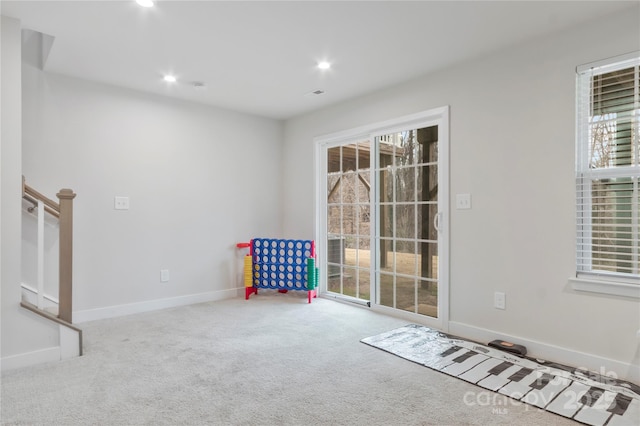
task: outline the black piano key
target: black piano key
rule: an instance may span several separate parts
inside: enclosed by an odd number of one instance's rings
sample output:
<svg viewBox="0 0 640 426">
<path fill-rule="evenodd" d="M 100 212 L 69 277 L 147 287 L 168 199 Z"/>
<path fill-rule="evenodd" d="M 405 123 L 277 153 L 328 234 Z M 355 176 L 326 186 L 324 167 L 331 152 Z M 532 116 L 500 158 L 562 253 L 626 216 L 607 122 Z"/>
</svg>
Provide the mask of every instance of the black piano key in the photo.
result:
<svg viewBox="0 0 640 426">
<path fill-rule="evenodd" d="M 440 356 L 445 357 L 454 353 L 461 349 L 463 349 L 459 346 L 453 346 L 440 354 Z"/>
<path fill-rule="evenodd" d="M 547 373 L 543 373 L 542 376 L 535 380 L 534 381 L 534 382 L 528 385 L 532 388 L 539 390 L 543 388 L 552 380 L 553 380 L 554 376 Z"/>
<path fill-rule="evenodd" d="M 460 363 L 464 362 L 464 361 L 473 356 L 478 354 L 477 352 L 471 351 L 466 352 L 466 353 L 459 356 L 454 359 L 453 358 L 453 362 Z"/>
<path fill-rule="evenodd" d="M 515 382 L 519 382 L 521 380 L 525 377 L 533 372 L 533 370 L 529 368 L 522 368 L 516 372 L 508 378 L 510 380 Z"/>
<path fill-rule="evenodd" d="M 513 363 L 506 361 L 502 362 L 502 363 L 497 365 L 488 371 L 489 374 L 497 376 L 510 367 L 514 365 Z"/>
<path fill-rule="evenodd" d="M 611 405 L 607 410 L 607 411 L 617 415 L 623 415 L 626 411 L 628 407 L 632 400 L 631 397 L 621 394 L 617 394 L 614 400 Z"/>
<path fill-rule="evenodd" d="M 596 387 L 591 387 L 581 398 L 579 402 L 584 405 L 591 407 L 595 404 L 598 399 L 603 395 L 604 389 Z"/>
</svg>

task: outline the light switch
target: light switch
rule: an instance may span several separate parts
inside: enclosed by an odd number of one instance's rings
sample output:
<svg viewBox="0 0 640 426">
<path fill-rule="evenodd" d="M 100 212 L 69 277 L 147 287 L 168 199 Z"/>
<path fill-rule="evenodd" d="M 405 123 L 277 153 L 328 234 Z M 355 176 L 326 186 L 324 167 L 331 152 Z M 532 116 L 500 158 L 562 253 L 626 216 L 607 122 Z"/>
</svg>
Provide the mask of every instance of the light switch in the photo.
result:
<svg viewBox="0 0 640 426">
<path fill-rule="evenodd" d="M 114 202 L 114 209 L 119 210 L 128 210 L 129 208 L 129 197 L 117 196 L 116 195 Z"/>
<path fill-rule="evenodd" d="M 471 209 L 471 194 L 457 194 L 456 197 L 456 209 Z"/>
<path fill-rule="evenodd" d="M 495 292 L 494 295 L 494 306 L 496 309 L 500 309 L 502 310 L 506 309 L 506 294 L 503 292 Z"/>
</svg>

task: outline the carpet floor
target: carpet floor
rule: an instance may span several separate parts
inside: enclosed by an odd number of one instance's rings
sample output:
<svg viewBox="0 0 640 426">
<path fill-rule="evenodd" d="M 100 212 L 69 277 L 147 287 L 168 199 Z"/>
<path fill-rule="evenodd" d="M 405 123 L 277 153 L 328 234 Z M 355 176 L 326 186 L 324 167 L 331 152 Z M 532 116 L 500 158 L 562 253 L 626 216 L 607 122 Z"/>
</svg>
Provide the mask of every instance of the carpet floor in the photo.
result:
<svg viewBox="0 0 640 426">
<path fill-rule="evenodd" d="M 247 301 L 242 298 L 193 305 L 80 324 L 84 332 L 84 356 L 64 361 L 4 372 L 1 379 L 0 418 L 3 425 L 397 425 L 571 425 L 575 422 L 516 401 L 488 400 L 477 386 L 362 344 L 359 340 L 405 325 L 406 321 L 376 313 L 366 308 L 319 298 L 307 305 L 305 293 L 262 291 Z"/>
</svg>

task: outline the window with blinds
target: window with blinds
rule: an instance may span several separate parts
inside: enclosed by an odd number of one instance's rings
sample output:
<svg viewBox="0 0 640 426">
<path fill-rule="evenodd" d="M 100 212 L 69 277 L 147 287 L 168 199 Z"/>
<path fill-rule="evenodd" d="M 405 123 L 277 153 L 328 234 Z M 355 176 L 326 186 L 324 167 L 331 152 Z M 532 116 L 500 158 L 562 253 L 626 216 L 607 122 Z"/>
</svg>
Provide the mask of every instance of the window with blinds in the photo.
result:
<svg viewBox="0 0 640 426">
<path fill-rule="evenodd" d="M 578 68 L 577 87 L 578 92 L 577 117 L 577 156 L 576 167 L 577 189 L 577 275 L 600 279 L 639 283 L 640 270 L 639 226 L 640 194 L 639 188 L 640 170 L 640 55 L 636 53 L 614 60 Z"/>
</svg>

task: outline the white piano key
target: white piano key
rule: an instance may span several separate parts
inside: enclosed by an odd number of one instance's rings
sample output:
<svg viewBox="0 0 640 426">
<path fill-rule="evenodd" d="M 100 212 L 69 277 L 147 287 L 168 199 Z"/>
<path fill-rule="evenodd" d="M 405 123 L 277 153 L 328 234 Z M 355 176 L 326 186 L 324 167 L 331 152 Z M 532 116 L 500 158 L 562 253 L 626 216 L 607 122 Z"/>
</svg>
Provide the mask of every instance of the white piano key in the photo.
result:
<svg viewBox="0 0 640 426">
<path fill-rule="evenodd" d="M 578 402 L 583 395 L 588 391 L 591 387 L 579 382 L 573 381 L 569 387 L 565 389 L 562 393 L 549 404 L 546 409 L 551 412 L 567 417 L 572 418 L 581 406 Z"/>
<path fill-rule="evenodd" d="M 596 426 L 604 425 L 604 424 L 611 415 L 607 410 L 613 401 L 616 395 L 616 393 L 608 391 L 604 391 L 599 393 L 595 402 L 592 401 L 593 405 L 592 406 L 584 405 L 582 407 L 574 417 L 575 420 L 591 425 Z M 582 405 L 579 399 L 578 404 Z"/>
<path fill-rule="evenodd" d="M 522 367 L 517 365 L 513 365 L 502 372 L 498 375 L 491 375 L 477 383 L 480 386 L 487 389 L 495 391 L 502 387 L 510 381 L 508 378 L 513 374 L 521 369 Z"/>
<path fill-rule="evenodd" d="M 489 358 L 462 374 L 457 377 L 468 382 L 475 383 L 485 378 L 490 375 L 489 370 L 503 362 L 502 360 L 495 358 Z"/>
<path fill-rule="evenodd" d="M 444 357 L 437 355 L 435 355 L 430 358 L 425 360 L 424 365 L 437 370 L 441 370 L 448 365 L 452 363 L 454 359 L 463 354 L 469 351 L 468 349 L 460 347 L 459 349 L 452 353 Z"/>
<path fill-rule="evenodd" d="M 607 424 L 607 426 L 621 426 L 640 425 L 640 399 L 636 398 L 633 398 L 628 406 L 626 410 L 622 415 L 614 414 L 611 417 L 611 418 Z"/>
<path fill-rule="evenodd" d="M 394 352 L 401 357 L 409 359 L 415 362 L 422 362 L 422 358 L 436 356 L 438 353 L 431 353 L 432 348 L 425 344 L 424 340 L 419 338 L 405 340 L 400 346 L 394 349 Z"/>
<path fill-rule="evenodd" d="M 457 362 L 455 361 L 442 369 L 441 371 L 445 373 L 453 376 L 457 376 L 469 370 L 475 366 L 488 358 L 486 355 L 480 354 L 476 354 L 467 358 L 461 362 Z"/>
<path fill-rule="evenodd" d="M 521 399 L 522 401 L 540 408 L 546 407 L 552 400 L 573 382 L 569 379 L 558 376 L 554 376 L 543 388 L 539 389 L 534 388 Z M 542 373 L 540 373 L 541 377 Z"/>
<path fill-rule="evenodd" d="M 534 370 L 521 379 L 517 381 L 512 380 L 504 386 L 498 390 L 499 393 L 510 396 L 512 398 L 516 399 L 520 399 L 527 393 L 532 389 L 529 386 L 529 382 L 530 383 L 537 379 L 539 373 Z"/>
</svg>

